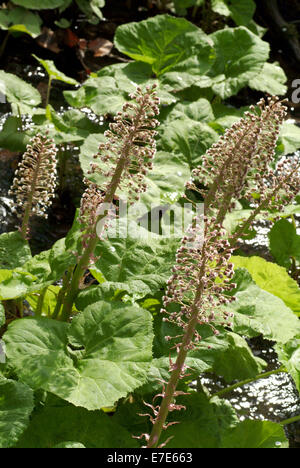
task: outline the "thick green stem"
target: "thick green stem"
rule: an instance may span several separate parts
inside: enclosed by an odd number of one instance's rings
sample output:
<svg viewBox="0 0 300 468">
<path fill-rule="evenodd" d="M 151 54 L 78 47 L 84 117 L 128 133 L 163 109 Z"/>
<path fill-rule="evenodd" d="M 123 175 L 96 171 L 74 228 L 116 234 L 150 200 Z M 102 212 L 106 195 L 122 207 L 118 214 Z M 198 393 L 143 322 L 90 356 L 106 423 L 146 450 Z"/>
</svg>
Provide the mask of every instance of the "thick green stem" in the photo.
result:
<svg viewBox="0 0 300 468">
<path fill-rule="evenodd" d="M 56 305 L 51 318 L 56 320 L 60 313 L 65 297 L 68 286 L 69 286 L 72 275 L 73 270 L 73 266 L 67 270 L 63 279 L 63 284 L 58 294 L 57 299 Z"/>
<path fill-rule="evenodd" d="M 67 321 L 71 314 L 73 305 L 77 295 L 78 295 L 80 281 L 83 275 L 85 270 L 88 266 L 91 257 L 96 247 L 98 241 L 98 237 L 91 239 L 85 250 L 75 270 L 67 292 L 64 301 L 62 312 L 60 318 L 63 321 Z"/>
<path fill-rule="evenodd" d="M 286 425 L 291 424 L 295 422 L 300 421 L 300 415 L 284 420 L 279 423 L 279 424 L 283 426 Z"/>
<path fill-rule="evenodd" d="M 48 287 L 47 287 L 43 289 L 39 295 L 39 297 L 37 303 L 35 314 L 37 316 L 41 316 L 42 314 L 42 310 L 44 302 L 45 297 Z"/>
<path fill-rule="evenodd" d="M 61 316 L 62 321 L 67 321 L 71 315 L 72 307 L 79 290 L 80 281 L 88 265 L 98 243 L 98 236 L 97 227 L 100 222 L 106 217 L 107 213 L 103 213 L 98 216 L 93 230 L 90 234 L 90 239 L 74 272 L 67 295 L 66 295 Z M 134 122 L 133 128 L 125 141 L 122 149 L 120 158 L 118 160 L 116 168 L 109 185 L 103 201 L 103 205 L 110 205 L 113 201 L 116 192 L 121 180 L 123 172 L 129 159 L 130 152 L 136 132 L 138 128 L 142 114 L 143 109 L 141 108 L 138 113 Z"/>
<path fill-rule="evenodd" d="M 281 367 L 275 370 L 267 372 L 260 374 L 253 378 L 246 379 L 230 386 L 229 386 L 222 390 L 211 395 L 211 398 L 216 397 L 214 396 L 221 397 L 226 394 L 229 393 L 237 388 L 241 387 L 247 384 L 257 381 L 261 379 L 267 378 L 272 375 L 282 372 L 286 372 L 284 366 L 281 366 Z"/>
</svg>

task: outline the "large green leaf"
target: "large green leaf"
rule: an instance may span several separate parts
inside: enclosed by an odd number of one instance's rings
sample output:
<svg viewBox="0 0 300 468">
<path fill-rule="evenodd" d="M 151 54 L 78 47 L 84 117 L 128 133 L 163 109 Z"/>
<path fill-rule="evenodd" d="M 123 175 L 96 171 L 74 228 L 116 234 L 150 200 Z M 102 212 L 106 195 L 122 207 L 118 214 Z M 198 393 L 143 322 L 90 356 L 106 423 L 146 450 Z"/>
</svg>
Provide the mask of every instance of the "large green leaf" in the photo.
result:
<svg viewBox="0 0 300 468">
<path fill-rule="evenodd" d="M 25 296 L 29 291 L 34 290 L 39 290 L 40 288 L 37 282 L 37 278 L 33 275 L 25 271 L 21 271 L 9 270 L 2 269 L 0 272 L 0 300 L 10 300 L 19 298 Z"/>
<path fill-rule="evenodd" d="M 14 381 L 12 380 L 0 379 L 0 448 L 8 448 L 15 444 L 29 423 L 29 417 L 34 407 L 34 398 L 33 391 L 26 385 L 20 382 Z"/>
<path fill-rule="evenodd" d="M 192 395 L 185 399 L 184 403 L 193 405 L 193 410 L 187 405 L 187 412 L 181 412 L 179 420 L 180 424 L 173 426 L 168 430 L 167 435 L 174 437 L 168 444 L 168 448 L 288 448 L 288 442 L 283 429 L 280 425 L 270 421 L 263 421 L 247 420 L 237 423 L 234 413 L 229 404 L 222 400 L 215 398 L 205 401 L 205 397 L 201 395 L 201 399 L 193 397 L 193 402 L 188 402 Z"/>
<path fill-rule="evenodd" d="M 199 358 L 211 366 L 211 371 L 224 378 L 227 383 L 237 379 L 244 379 L 253 377 L 262 372 L 266 364 L 263 360 L 254 356 L 245 339 L 237 334 L 232 332 L 225 332 L 216 338 L 213 336 L 208 337 L 201 342 L 198 348 L 188 354 L 192 358 Z"/>
<path fill-rule="evenodd" d="M 30 35 L 34 38 L 41 34 L 41 27 L 42 21 L 38 14 L 31 12 L 24 8 L 19 7 L 11 9 L 4 9 L 0 10 L 0 25 L 1 29 L 10 30 L 8 31 L 14 32 L 12 31 L 24 32 Z"/>
<path fill-rule="evenodd" d="M 153 74 L 149 64 L 137 62 L 126 64 L 117 64 L 104 68 L 94 75 L 87 79 L 79 89 L 74 91 L 65 91 L 64 95 L 67 101 L 71 106 L 79 108 L 82 107 L 89 107 L 92 111 L 98 115 L 114 114 L 122 109 L 122 107 L 129 98 L 129 94 L 135 91 L 138 85 L 142 86 L 151 85 L 155 83 L 158 85 L 157 92 L 162 104 L 170 104 L 176 101 L 176 97 L 168 92 L 167 87 L 163 84 L 161 80 L 153 78 Z M 189 81 L 184 81 L 179 85 L 183 88 L 189 85 Z"/>
<path fill-rule="evenodd" d="M 201 157 L 206 151 L 220 136 L 207 124 L 202 122 L 197 122 L 187 117 L 182 117 L 171 122 L 167 122 L 160 127 L 159 132 L 161 136 L 158 142 L 158 148 L 160 149 L 177 155 L 184 159 L 185 163 L 192 169 L 200 164 Z"/>
<path fill-rule="evenodd" d="M 256 6 L 255 2 L 252 0 L 212 0 L 212 10 L 221 15 L 230 16 L 235 22 L 238 25 L 248 26 L 248 25 L 252 19 L 255 12 Z"/>
<path fill-rule="evenodd" d="M 169 448 L 219 448 L 222 440 L 226 433 L 238 423 L 234 410 L 228 402 L 215 397 L 209 400 L 207 396 L 203 394 L 199 394 L 195 392 L 187 396 L 178 398 L 178 404 L 185 405 L 186 409 L 169 415 L 171 420 L 180 422 L 170 427 L 164 435 L 165 436 L 162 440 L 172 437 L 167 446 Z"/>
<path fill-rule="evenodd" d="M 50 250 L 42 252 L 34 257 L 30 258 L 21 266 L 12 270 L 0 270 L 0 300 L 6 300 L 15 299 L 41 290 L 59 280 L 67 269 L 71 266 L 76 264 L 77 259 L 71 252 L 66 250 L 64 238 L 56 242 Z"/>
<path fill-rule="evenodd" d="M 138 446 L 137 442 L 132 437 L 130 432 L 115 422 L 115 420 L 101 411 L 88 411 L 82 408 L 77 408 L 71 405 L 64 406 L 47 406 L 41 411 L 34 415 L 30 425 L 17 444 L 17 448 L 58 448 L 58 445 L 66 445 L 66 440 L 69 441 L 73 440 L 87 448 L 133 448 Z"/>
<path fill-rule="evenodd" d="M 183 73 L 177 73 L 176 77 L 174 72 L 167 73 L 158 77 L 154 77 L 151 66 L 150 64 L 143 62 L 132 62 L 128 63 L 121 63 L 112 65 L 104 68 L 97 72 L 97 77 L 100 78 L 109 77 L 115 80 L 115 91 L 129 94 L 135 91 L 137 86 L 143 86 L 141 87 L 151 86 L 155 83 L 157 87 L 156 91 L 162 105 L 168 105 L 177 101 L 176 95 L 172 94 L 174 90 L 183 89 L 186 87 L 191 85 L 192 81 L 190 75 Z M 100 94 L 102 86 L 99 86 L 101 82 L 99 79 L 98 84 Z M 89 84 L 90 80 L 85 83 Z M 103 79 L 103 85 L 105 82 Z"/>
<path fill-rule="evenodd" d="M 74 318 L 71 325 L 49 319 L 23 319 L 12 322 L 4 336 L 8 361 L 21 380 L 34 389 L 44 389 L 78 406 L 93 410 L 114 405 L 116 401 L 144 383 L 152 356 L 152 330 L 151 315 L 146 311 L 135 306 L 126 306 L 121 303 L 111 303 L 97 302 Z"/>
<path fill-rule="evenodd" d="M 28 134 L 24 132 L 20 132 L 20 121 L 19 117 L 13 116 L 9 116 L 6 120 L 0 133 L 0 144 L 1 148 L 5 148 L 11 151 L 17 151 L 24 152 L 28 143 L 30 142 L 30 138 Z"/>
<path fill-rule="evenodd" d="M 57 145 L 64 143 L 78 142 L 79 145 L 90 135 L 101 131 L 101 126 L 88 118 L 86 114 L 77 109 L 70 109 L 62 114 L 55 111 L 51 105 L 48 105 L 44 112 L 33 116 L 33 120 L 36 125 L 33 129 L 36 132 L 45 133 L 47 130 L 49 138 L 52 138 Z"/>
<path fill-rule="evenodd" d="M 16 231 L 17 232 L 4 233 L 0 235 L 0 269 L 13 269 L 18 267 L 22 265 L 31 258 L 31 251 L 28 242 L 24 240 L 20 232 Z"/>
<path fill-rule="evenodd" d="M 113 114 L 120 110 L 127 99 L 127 94 L 119 86 L 114 78 L 105 76 L 107 77 L 95 77 L 89 78 L 79 90 L 63 92 L 67 101 L 71 106 L 79 108 L 82 107 L 88 107 L 96 114 L 101 115 L 109 113 Z"/>
<path fill-rule="evenodd" d="M 183 18 L 177 18 L 167 15 L 158 15 L 145 21 L 124 24 L 117 29 L 115 37 L 115 45 L 121 52 L 136 60 L 150 64 L 154 73 L 158 76 L 173 69 L 179 71 L 185 71 L 189 68 L 191 74 L 193 70 L 198 75 L 204 74 L 209 69 L 214 58 L 212 52 L 211 44 L 204 32 Z"/>
<path fill-rule="evenodd" d="M 246 28 L 242 26 L 237 28 L 228 28 L 220 30 L 210 35 L 214 42 L 217 58 L 208 75 L 212 77 L 213 81 L 212 87 L 213 91 L 223 99 L 227 98 L 235 94 L 242 88 L 248 85 L 250 80 L 259 74 L 263 68 L 264 64 L 268 59 L 269 55 L 269 44 L 261 39 Z"/>
<path fill-rule="evenodd" d="M 284 432 L 283 427 L 279 424 L 270 421 L 248 420 L 244 420 L 235 427 L 226 432 L 223 436 L 220 449 L 221 448 L 289 448 L 289 443 Z"/>
<path fill-rule="evenodd" d="M 236 268 L 245 268 L 248 270 L 256 284 L 262 289 L 278 297 L 292 310 L 298 315 L 300 315 L 300 290 L 296 282 L 288 274 L 285 268 L 281 267 L 276 264 L 267 261 L 262 258 L 256 256 L 248 257 L 233 256 L 231 260 L 235 267 Z"/>
<path fill-rule="evenodd" d="M 293 224 L 286 219 L 281 219 L 274 224 L 271 229 L 268 235 L 269 239 L 269 245 L 270 251 L 277 263 L 282 266 L 289 268 L 291 261 L 291 257 L 300 262 L 300 237 L 297 233 L 296 228 Z"/>
<path fill-rule="evenodd" d="M 99 242 L 94 253 L 99 259 L 91 270 L 92 275 L 101 282 L 104 280 L 117 289 L 123 289 L 127 291 L 136 298 L 143 297 L 148 294 L 154 293 L 165 285 L 170 273 L 175 260 L 175 256 L 178 245 L 178 239 L 174 238 L 164 238 L 140 228 L 134 223 L 128 223 L 128 231 L 125 223 L 121 223 L 120 228 L 119 237 L 115 237 L 109 230 L 107 239 Z"/>
<path fill-rule="evenodd" d="M 154 166 L 145 179 L 147 186 L 147 190 L 140 197 L 140 202 L 144 204 L 149 209 L 168 204 L 173 204 L 181 198 L 185 191 L 185 184 L 190 179 L 191 171 L 186 161 L 178 155 L 170 152 L 158 151 L 155 156 Z"/>
<path fill-rule="evenodd" d="M 178 422 L 162 432 L 160 443 L 168 440 L 167 449 L 182 448 L 220 448 L 223 436 L 238 424 L 238 420 L 234 410 L 228 401 L 215 397 L 211 399 L 203 393 L 191 392 L 184 396 L 180 396 L 176 399 L 176 403 L 186 407 L 180 411 L 169 412 L 168 418 L 168 422 Z M 145 396 L 138 398 L 134 396 L 133 401 L 123 403 L 119 405 L 113 419 L 135 435 L 139 435 L 151 431 L 152 425 L 147 417 L 142 418 L 139 414 L 148 413 L 149 409 L 145 405 L 145 401 L 150 404 L 151 400 L 150 394 L 145 400 Z M 155 402 L 159 402 L 158 398 Z"/>
<path fill-rule="evenodd" d="M 15 114 L 18 114 L 18 111 L 25 114 L 34 112 L 34 108 L 41 103 L 41 97 L 39 92 L 31 85 L 27 83 L 17 76 L 13 74 L 7 73 L 0 69 L 0 80 L 4 85 L 4 89 L 3 91 L 8 101 L 12 106 Z"/>
<path fill-rule="evenodd" d="M 60 7 L 61 7 L 66 3 L 68 3 L 67 0 L 43 0 L 43 3 L 38 0 L 14 0 L 13 2 L 14 4 L 22 6 L 26 8 L 38 10 L 45 9 L 54 9 Z"/>
<path fill-rule="evenodd" d="M 300 393 L 300 333 L 295 337 L 288 342 L 283 345 L 278 343 L 275 347 L 276 353 L 277 351 L 279 361 L 284 365 L 287 371 L 293 378 L 297 388 Z"/>
<path fill-rule="evenodd" d="M 99 21 L 99 19 L 103 19 L 103 15 L 100 9 L 100 8 L 104 7 L 105 3 L 105 0 L 76 0 L 76 2 L 79 7 L 87 17 L 89 21 L 93 24 L 97 24 Z"/>
<path fill-rule="evenodd" d="M 171 110 L 164 121 L 164 123 L 167 122 L 171 123 L 174 120 L 187 117 L 192 120 L 198 122 L 209 122 L 214 120 L 214 116 L 213 109 L 211 103 L 206 98 L 200 98 L 192 102 L 184 100 L 177 103 Z"/>
<path fill-rule="evenodd" d="M 279 137 L 279 141 L 283 146 L 283 150 L 280 149 L 283 154 L 292 154 L 297 150 L 300 148 L 300 130 L 298 126 L 293 123 L 289 122 L 284 122 L 281 127 L 280 135 Z"/>
<path fill-rule="evenodd" d="M 237 289 L 235 293 L 236 301 L 230 304 L 227 308 L 234 312 L 233 327 L 234 331 L 244 336 L 252 337 L 261 334 L 267 339 L 281 343 L 284 343 L 288 341 L 300 332 L 300 322 L 296 315 L 285 304 L 281 299 L 268 292 L 265 291 L 255 284 L 247 270 L 238 268 L 233 281 L 237 284 Z"/>
<path fill-rule="evenodd" d="M 249 86 L 253 89 L 261 91 L 268 93 L 272 95 L 277 95 L 281 96 L 286 94 L 287 90 L 286 81 L 287 81 L 287 77 L 284 71 L 278 63 L 265 63 L 261 72 L 256 76 L 249 81 Z"/>
</svg>

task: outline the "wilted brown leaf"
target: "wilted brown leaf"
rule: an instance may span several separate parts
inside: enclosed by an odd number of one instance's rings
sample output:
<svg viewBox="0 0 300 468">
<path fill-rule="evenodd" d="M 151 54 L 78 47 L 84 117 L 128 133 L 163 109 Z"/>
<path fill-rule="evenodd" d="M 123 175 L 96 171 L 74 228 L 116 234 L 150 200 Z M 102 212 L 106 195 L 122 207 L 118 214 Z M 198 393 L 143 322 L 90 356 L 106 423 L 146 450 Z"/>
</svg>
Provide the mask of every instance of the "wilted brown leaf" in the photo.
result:
<svg viewBox="0 0 300 468">
<path fill-rule="evenodd" d="M 88 49 L 94 52 L 94 56 L 97 57 L 101 57 L 109 54 L 111 51 L 113 47 L 113 43 L 110 41 L 104 38 L 95 38 L 97 39 L 88 42 Z"/>
</svg>

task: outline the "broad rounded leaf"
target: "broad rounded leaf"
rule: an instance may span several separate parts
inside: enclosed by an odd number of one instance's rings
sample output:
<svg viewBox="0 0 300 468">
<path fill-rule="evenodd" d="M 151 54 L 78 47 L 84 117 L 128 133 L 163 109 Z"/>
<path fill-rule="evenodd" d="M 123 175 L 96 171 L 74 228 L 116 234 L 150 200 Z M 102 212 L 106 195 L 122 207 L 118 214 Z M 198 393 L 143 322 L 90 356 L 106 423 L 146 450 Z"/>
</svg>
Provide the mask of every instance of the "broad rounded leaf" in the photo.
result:
<svg viewBox="0 0 300 468">
<path fill-rule="evenodd" d="M 274 258 L 278 264 L 287 268 L 290 266 L 292 257 L 298 261 L 300 260 L 300 237 L 297 233 L 296 228 L 293 224 L 286 219 L 281 219 L 274 224 L 268 234 L 269 240 L 269 245 L 270 251 Z"/>
<path fill-rule="evenodd" d="M 18 7 L 11 9 L 4 9 L 0 10 L 0 25 L 1 29 L 5 29 L 13 32 L 14 31 L 24 32 L 30 35 L 34 38 L 41 34 L 41 27 L 42 21 L 38 14 L 31 12 L 24 8 Z"/>
<path fill-rule="evenodd" d="M 262 70 L 256 77 L 252 78 L 249 82 L 249 86 L 253 89 L 265 92 L 271 95 L 276 95 L 280 96 L 285 95 L 287 91 L 287 87 L 285 84 L 287 80 L 287 77 L 284 71 L 279 64 L 275 63 L 265 63 Z"/>
<path fill-rule="evenodd" d="M 39 290 L 40 286 L 37 281 L 36 277 L 25 271 L 6 270 L 0 270 L 0 300 L 10 300 L 19 298 L 25 296 L 28 292 L 33 291 Z"/>
<path fill-rule="evenodd" d="M 54 9 L 60 7 L 62 7 L 66 2 L 66 0 L 43 0 L 42 2 L 39 0 L 14 0 L 13 2 L 14 4 L 22 6 L 26 8 L 38 10 L 45 9 Z"/>
<path fill-rule="evenodd" d="M 297 284 L 288 274 L 285 268 L 281 267 L 278 265 L 267 261 L 262 258 L 257 256 L 247 257 L 234 256 L 230 259 L 236 268 L 245 268 L 248 270 L 256 284 L 262 289 L 278 297 L 294 312 L 298 315 L 300 315 L 300 289 Z"/>
<path fill-rule="evenodd" d="M 12 380 L 0 379 L 0 448 L 6 448 L 10 447 L 16 443 L 18 439 L 29 424 L 29 417 L 34 407 L 34 398 L 33 391 L 26 385 L 20 382 L 14 381 Z"/>
<path fill-rule="evenodd" d="M 283 154 L 291 154 L 293 153 L 300 148 L 300 130 L 298 126 L 292 123 L 286 121 L 282 124 L 280 133 L 279 137 L 279 141 L 283 144 Z"/>
<path fill-rule="evenodd" d="M 8 360 L 20 379 L 35 389 L 44 389 L 78 406 L 93 410 L 114 405 L 116 401 L 144 383 L 152 356 L 152 330 L 151 315 L 146 311 L 135 306 L 126 306 L 121 303 L 110 303 L 98 302 L 74 318 L 71 325 L 49 319 L 22 319 L 13 322 L 4 336 Z"/>
<path fill-rule="evenodd" d="M 229 16 L 234 20 L 237 25 L 241 25 L 248 26 L 253 17 L 256 7 L 256 3 L 252 0 L 212 0 L 212 10 L 220 15 Z"/>
<path fill-rule="evenodd" d="M 196 69 L 198 75 L 203 74 L 209 69 L 212 62 L 211 45 L 203 31 L 183 18 L 177 18 L 167 15 L 158 15 L 145 21 L 124 24 L 117 29 L 115 37 L 115 44 L 118 50 L 136 60 L 151 64 L 153 71 L 158 76 L 175 68 L 183 70 L 183 68 L 187 69 L 188 66 Z"/>
<path fill-rule="evenodd" d="M 249 84 L 249 81 L 260 73 L 269 56 L 269 44 L 261 39 L 246 28 L 242 26 L 237 28 L 228 28 L 220 30 L 210 35 L 214 42 L 217 55 L 215 62 L 208 74 L 212 77 L 213 81 L 212 87 L 213 91 L 223 99 L 227 98 L 237 93 L 240 89 Z"/>
<path fill-rule="evenodd" d="M 64 95 L 67 101 L 71 106 L 79 108 L 82 107 L 89 107 L 94 113 L 98 115 L 113 114 L 120 110 L 127 100 L 128 94 L 121 88 L 113 77 L 104 76 L 106 77 L 97 77 L 89 78 L 78 90 L 72 91 L 65 91 Z"/>
<path fill-rule="evenodd" d="M 138 445 L 135 439 L 133 439 L 131 433 L 119 424 L 115 422 L 113 418 L 100 411 L 88 411 L 83 408 L 78 408 L 71 405 L 62 406 L 61 404 L 57 406 L 47 406 L 42 410 L 33 415 L 30 425 L 18 442 L 17 448 L 125 448 L 134 448 Z"/>
<path fill-rule="evenodd" d="M 200 325 L 197 330 L 202 339 L 196 347 L 188 353 L 191 368 L 203 372 L 203 371 L 212 372 L 224 378 L 226 382 L 254 377 L 262 371 L 266 365 L 263 360 L 254 356 L 245 339 L 237 334 L 232 332 L 224 331 L 221 327 L 219 330 L 219 335 L 215 336 L 209 326 L 205 325 Z M 154 319 L 155 338 L 153 344 L 154 358 L 166 357 L 170 357 L 170 343 L 165 340 L 165 336 L 170 336 L 177 337 L 181 332 L 181 328 L 175 326 L 163 321 L 162 314 L 155 314 Z M 175 348 L 171 352 L 171 356 L 177 356 Z"/>
<path fill-rule="evenodd" d="M 148 294 L 154 293 L 167 283 L 166 282 L 170 275 L 171 269 L 174 263 L 176 251 L 178 246 L 178 240 L 173 238 L 163 238 L 138 227 L 137 223 L 128 223 L 128 232 L 126 229 L 126 225 L 122 223 L 119 237 L 115 236 L 108 231 L 108 239 L 99 242 L 95 252 L 99 259 L 91 270 L 91 273 L 101 282 L 105 281 L 115 285 L 115 289 L 125 289 L 132 295 L 137 298 L 141 298 Z"/>
<path fill-rule="evenodd" d="M 27 144 L 31 143 L 30 142 L 30 137 L 27 133 L 19 132 L 19 128 L 20 122 L 19 117 L 13 116 L 9 116 L 6 120 L 0 133 L 0 144 L 1 148 L 5 148 L 11 151 L 25 152 Z M 0 92 L 2 91 L 1 82 L 1 77 L 0 80 Z"/>
<path fill-rule="evenodd" d="M 18 230 L 17 232 L 3 233 L 0 237 L 0 269 L 13 269 L 18 267 L 22 265 L 27 261 L 31 259 L 31 251 L 28 242 L 24 240 L 24 239 Z"/>
<path fill-rule="evenodd" d="M 286 343 L 283 345 L 278 344 L 274 347 L 278 355 L 279 360 L 286 368 L 286 369 L 293 378 L 297 388 L 300 393 L 300 334 Z"/>
<path fill-rule="evenodd" d="M 281 343 L 285 343 L 300 332 L 300 321 L 290 308 L 286 306 L 282 300 L 270 293 L 263 290 L 255 284 L 247 270 L 243 269 L 237 269 L 233 280 L 237 285 L 237 292 L 234 293 L 236 301 L 226 306 L 227 310 L 234 313 L 233 324 L 233 330 L 242 335 L 249 337 L 253 337 L 261 334 L 267 339 Z"/>
<path fill-rule="evenodd" d="M 39 92 L 31 85 L 27 83 L 17 76 L 13 74 L 7 73 L 0 69 L 0 80 L 4 85 L 4 89 L 3 91 L 8 101 L 12 106 L 16 106 L 16 113 L 18 113 L 18 108 L 21 113 L 32 113 L 34 107 L 39 105 L 41 102 L 41 96 Z"/>
<path fill-rule="evenodd" d="M 222 437 L 232 428 L 237 424 L 237 418 L 234 410 L 228 402 L 215 397 L 210 400 L 203 394 L 193 393 L 185 397 L 180 397 L 179 403 L 185 405 L 186 409 L 175 413 L 171 413 L 172 420 L 180 422 L 168 428 L 164 438 L 172 437 L 167 446 L 169 448 L 220 448 Z"/>
<path fill-rule="evenodd" d="M 218 140 L 219 136 L 208 124 L 201 122 L 197 122 L 187 117 L 182 117 L 171 122 L 167 122 L 158 129 L 161 137 L 158 142 L 159 149 L 172 153 L 174 153 L 184 159 L 185 163 L 192 169 L 200 163 L 201 157 L 211 145 Z"/>
<path fill-rule="evenodd" d="M 284 432 L 283 427 L 279 424 L 269 421 L 245 420 L 241 422 L 234 428 L 230 430 L 222 437 L 221 448 L 288 448 L 289 444 Z"/>
<path fill-rule="evenodd" d="M 191 358 L 199 358 L 211 366 L 211 370 L 216 374 L 223 377 L 227 383 L 237 379 L 245 379 L 253 377 L 262 372 L 266 364 L 263 360 L 254 356 L 245 339 L 237 334 L 232 332 L 226 332 L 215 338 L 214 336 L 203 339 L 198 350 L 192 351 L 188 354 Z"/>
</svg>

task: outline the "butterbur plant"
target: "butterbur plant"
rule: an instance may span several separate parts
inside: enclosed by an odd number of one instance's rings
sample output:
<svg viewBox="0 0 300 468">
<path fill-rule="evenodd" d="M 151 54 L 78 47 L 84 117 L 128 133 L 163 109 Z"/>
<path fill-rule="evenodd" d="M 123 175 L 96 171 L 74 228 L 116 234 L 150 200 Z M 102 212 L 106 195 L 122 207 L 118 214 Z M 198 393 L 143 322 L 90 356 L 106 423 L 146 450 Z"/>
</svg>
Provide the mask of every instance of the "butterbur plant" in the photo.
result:
<svg viewBox="0 0 300 468">
<path fill-rule="evenodd" d="M 231 327 L 230 321 L 233 314 L 219 307 L 231 302 L 235 298 L 230 296 L 230 291 L 237 286 L 232 282 L 233 268 L 231 257 L 238 241 L 255 219 L 258 214 L 267 209 L 280 209 L 294 197 L 300 190 L 299 162 L 279 163 L 274 170 L 269 167 L 274 159 L 276 144 L 280 125 L 286 114 L 286 107 L 274 96 L 266 102 L 262 99 L 257 106 L 257 111 L 254 107 L 238 123 L 234 124 L 204 156 L 202 165 L 193 171 L 193 180 L 187 184 L 188 188 L 199 192 L 204 199 L 205 214 L 202 220 L 196 218 L 181 243 L 163 301 L 164 307 L 161 311 L 165 316 L 164 320 L 180 325 L 183 332 L 176 339 L 177 358 L 175 362 L 170 361 L 170 379 L 164 383 L 162 392 L 155 399 L 161 397 L 161 405 L 146 404 L 154 411 L 150 417 L 153 427 L 151 433 L 141 435 L 146 438 L 148 448 L 163 446 L 166 442 L 159 445 L 162 431 L 175 423 L 167 423 L 168 412 L 185 408 L 175 400 L 182 393 L 176 390 L 180 379 L 186 374 L 187 368 L 185 363 L 189 350 L 196 349 L 201 341 L 201 337 L 197 329 L 199 325 L 209 324 L 214 334 L 219 334 L 218 327 Z M 248 219 L 244 220 L 233 235 L 226 235 L 222 225 L 226 215 L 233 208 L 235 201 L 242 198 L 257 203 Z M 207 185 L 205 189 L 198 189 L 198 181 Z M 179 306 L 179 310 L 168 309 L 174 303 Z M 254 200 L 253 193 L 258 195 Z"/>
<path fill-rule="evenodd" d="M 216 326 L 230 326 L 231 313 L 219 311 L 219 306 L 235 299 L 226 294 L 236 286 L 230 282 L 233 276 L 233 265 L 229 260 L 233 251 L 228 240 L 224 238 L 219 226 L 215 224 L 215 219 L 202 218 L 194 218 L 194 224 L 188 230 L 182 241 L 176 255 L 176 263 L 173 268 L 172 275 L 167 283 L 166 295 L 162 298 L 164 307 L 161 311 L 166 316 L 163 320 L 173 323 L 182 328 L 182 334 L 176 336 L 176 342 L 174 346 L 177 352 L 177 358 L 174 363 L 170 357 L 170 380 L 164 383 L 161 395 L 162 401 L 160 406 L 148 405 L 153 409 L 154 416 L 149 415 L 154 427 L 151 434 L 143 434 L 147 441 L 147 448 L 157 447 L 160 439 L 161 431 L 174 424 L 166 422 L 167 416 L 170 411 L 185 409 L 185 407 L 175 402 L 176 397 L 183 393 L 176 390 L 179 380 L 185 376 L 187 369 L 185 362 L 189 351 L 197 347 L 202 338 L 198 331 L 196 326 L 205 324 L 209 325 L 215 335 L 220 334 Z M 172 304 L 179 304 L 181 309 L 169 312 L 168 307 Z M 173 337 L 165 336 L 166 340 L 171 341 Z M 167 441 L 159 445 L 161 447 L 165 445 Z"/>
<path fill-rule="evenodd" d="M 24 239 L 28 238 L 31 217 L 34 215 L 47 218 L 47 209 L 51 206 L 55 191 L 57 172 L 56 174 L 57 158 L 56 160 L 57 149 L 53 141 L 46 136 L 36 135 L 27 147 L 15 173 L 15 177 L 9 194 L 13 196 L 15 200 L 15 211 L 18 217 L 21 221 L 21 232 Z"/>
<path fill-rule="evenodd" d="M 87 182 L 87 188 L 82 198 L 80 213 L 80 221 L 82 225 L 83 250 L 69 286 L 65 299 L 61 317 L 64 321 L 69 318 L 75 298 L 78 293 L 78 287 L 84 272 L 92 260 L 96 246 L 107 225 L 111 207 L 115 196 L 119 190 L 126 194 L 128 203 L 132 203 L 139 199 L 139 195 L 147 189 L 144 180 L 145 176 L 151 168 L 156 149 L 155 138 L 156 133 L 155 129 L 159 123 L 155 117 L 159 114 L 159 99 L 156 93 L 156 84 L 152 86 L 147 86 L 144 92 L 139 86 L 134 94 L 129 95 L 132 101 L 124 104 L 123 111 L 118 113 L 110 125 L 110 129 L 105 132 L 106 142 L 100 144 L 99 151 L 94 158 L 95 162 L 91 163 L 90 174 L 100 175 L 103 182 L 99 188 L 93 183 Z"/>
<path fill-rule="evenodd" d="M 0 253 L 5 268 L 5 255 L 15 249 L 18 254 L 10 270 L 1 270 L 0 292 L 1 300 L 31 307 L 30 317 L 0 308 L 0 324 L 3 328 L 6 363 L 0 365 L 0 397 L 4 423 L 0 423 L 0 447 L 70 447 L 81 446 L 103 448 L 209 447 L 214 448 L 261 447 L 276 448 L 278 443 L 288 446 L 282 426 L 300 420 L 299 415 L 278 422 L 247 419 L 240 421 L 234 407 L 223 396 L 235 388 L 279 372 L 288 372 L 299 388 L 298 360 L 300 332 L 298 315 L 300 290 L 282 267 L 258 257 L 251 258 L 234 255 L 259 214 L 264 218 L 266 212 L 275 216 L 296 196 L 300 187 L 299 162 L 294 158 L 276 162 L 275 151 L 279 129 L 286 116 L 286 105 L 276 97 L 262 100 L 229 129 L 203 156 L 198 167 L 191 171 L 184 199 L 193 198 L 183 208 L 195 203 L 196 215 L 180 240 L 148 231 L 130 218 L 130 224 L 138 233 L 126 232 L 129 223 L 122 216 L 123 203 L 134 204 L 146 189 L 147 176 L 153 165 L 159 99 L 155 87 L 139 88 L 110 125 L 90 166 L 86 186 L 75 221 L 68 236 L 57 241 L 51 249 L 32 257 L 27 244 L 18 233 L 6 233 L 0 237 Z M 46 148 L 54 167 L 55 148 L 46 138 L 38 136 L 29 146 L 14 181 L 14 193 L 20 191 L 25 201 L 19 208 L 24 220 L 22 231 L 27 236 L 32 209 L 41 210 L 48 201 L 37 164 L 40 169 L 46 167 Z M 254 354 L 246 340 L 258 336 L 271 341 L 281 363 L 278 368 L 264 371 L 266 362 Z M 291 297 L 281 299 L 258 283 L 263 278 L 270 286 L 273 269 L 284 278 L 284 285 Z M 229 385 L 213 394 L 203 378 L 207 373 L 215 375 Z M 268 267 L 252 274 L 253 263 L 265 262 Z M 115 216 L 122 235 L 107 227 Z M 162 151 L 156 157 L 170 160 L 178 156 Z M 228 219 L 237 212 L 238 221 L 229 226 Z"/>
</svg>

